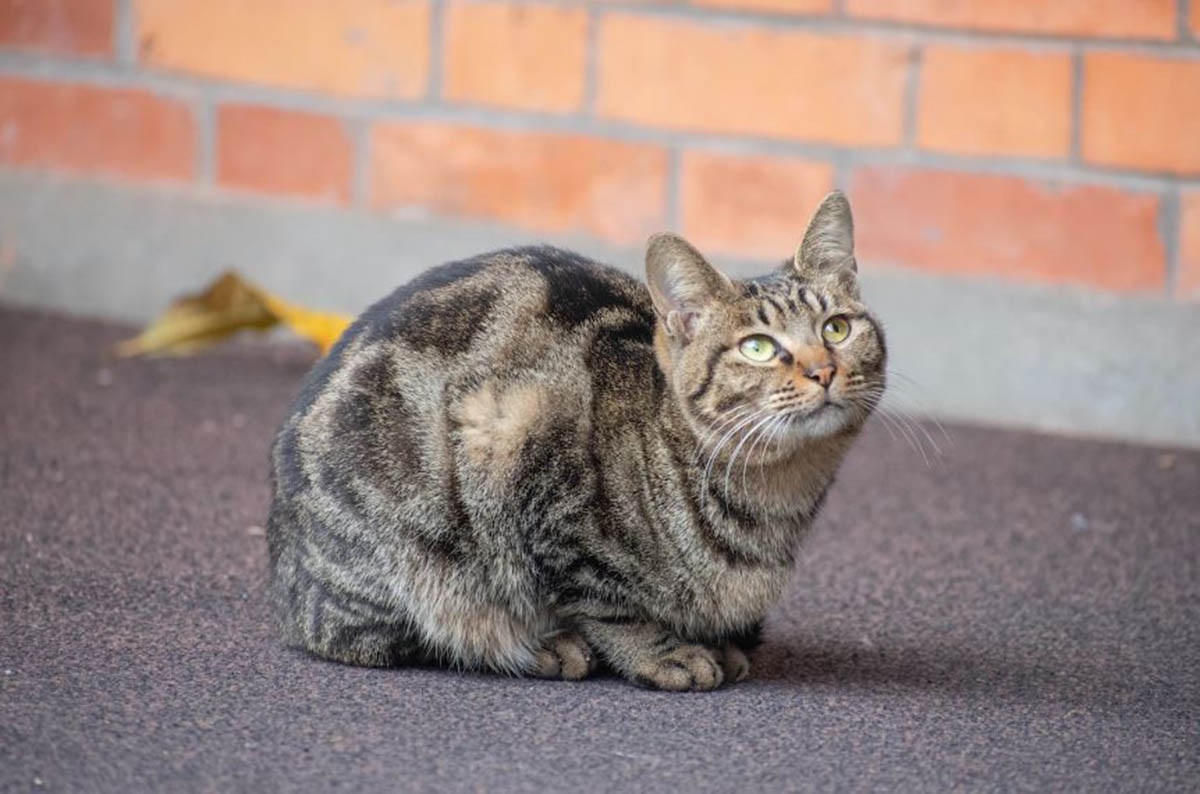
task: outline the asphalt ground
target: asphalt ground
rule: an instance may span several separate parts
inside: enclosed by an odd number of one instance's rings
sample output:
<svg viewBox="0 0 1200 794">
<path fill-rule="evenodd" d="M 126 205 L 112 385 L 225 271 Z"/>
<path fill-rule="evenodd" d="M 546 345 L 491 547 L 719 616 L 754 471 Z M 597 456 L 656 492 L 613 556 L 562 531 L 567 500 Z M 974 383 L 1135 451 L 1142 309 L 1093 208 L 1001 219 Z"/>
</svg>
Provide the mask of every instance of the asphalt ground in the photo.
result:
<svg viewBox="0 0 1200 794">
<path fill-rule="evenodd" d="M 901 432 L 874 423 L 851 454 L 784 600 L 771 614 L 748 681 L 714 693 L 670 694 L 641 690 L 610 676 L 572 684 L 425 669 L 367 670 L 328 664 L 282 647 L 272 632 L 264 598 L 268 444 L 312 353 L 301 346 L 259 341 L 238 342 L 185 359 L 118 360 L 110 350 L 129 328 L 0 306 L 0 791 L 952 791 L 1196 791 L 1200 783 L 1200 453 L 961 426 L 922 426 L 942 448 L 939 455 L 921 435 L 928 463 Z"/>
</svg>

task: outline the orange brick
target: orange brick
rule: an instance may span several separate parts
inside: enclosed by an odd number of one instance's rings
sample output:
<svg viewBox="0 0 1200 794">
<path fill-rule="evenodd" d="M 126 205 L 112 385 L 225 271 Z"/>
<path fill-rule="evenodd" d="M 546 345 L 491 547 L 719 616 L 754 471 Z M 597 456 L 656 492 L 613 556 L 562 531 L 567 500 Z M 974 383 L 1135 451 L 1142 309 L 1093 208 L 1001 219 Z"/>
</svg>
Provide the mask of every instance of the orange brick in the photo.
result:
<svg viewBox="0 0 1200 794">
<path fill-rule="evenodd" d="M 696 245 L 713 253 L 782 260 L 792 254 L 802 238 L 807 222 L 823 197 L 833 186 L 833 169 L 830 164 L 794 158 L 734 155 L 696 150 L 683 152 L 680 163 L 680 196 L 683 234 Z"/>
<path fill-rule="evenodd" d="M 241 105 L 227 105 L 218 109 L 217 183 L 224 187 L 255 192 L 281 194 L 321 199 L 343 204 L 349 203 L 353 163 L 352 145 L 349 136 L 340 119 L 315 114 Z"/>
<path fill-rule="evenodd" d="M 381 122 L 374 126 L 371 137 L 371 204 L 378 209 L 424 209 L 451 215 L 491 218 L 542 231 L 582 231 L 623 243 L 639 242 L 665 225 L 667 154 L 662 148 L 579 136 L 507 131 L 433 122 Z"/>
<path fill-rule="evenodd" d="M 1072 67 L 1068 55 L 1031 52 L 1011 49 L 981 49 L 933 44 L 926 47 L 922 66 L 918 107 L 917 143 L 920 147 L 967 155 L 1064 156 L 1070 152 Z"/>
<path fill-rule="evenodd" d="M 1190 23 L 1191 33 L 1193 38 L 1200 39 L 1200 3 L 1192 2 L 1190 6 L 1190 15 L 1191 19 Z"/>
<path fill-rule="evenodd" d="M 522 3 L 486 3 L 454 2 L 447 8 L 445 23 L 445 94 L 448 99 L 540 111 L 570 111 L 578 108 L 584 103 L 587 12 L 586 8 Z"/>
<path fill-rule="evenodd" d="M 94 56 L 111 54 L 113 41 L 113 0 L 0 0 L 0 47 L 55 53 Z"/>
<path fill-rule="evenodd" d="M 1155 39 L 1174 39 L 1176 14 L 1175 0 L 846 0 L 846 12 L 852 16 L 950 28 L 1074 36 Z"/>
<path fill-rule="evenodd" d="M 832 0 L 689 0 L 693 5 L 740 10 L 768 12 L 790 14 L 823 14 L 832 11 Z"/>
<path fill-rule="evenodd" d="M 905 45 L 889 40 L 738 25 L 734 26 L 614 13 L 603 18 L 598 47 L 598 114 L 610 118 L 671 128 L 822 141 L 848 145 L 876 146 L 900 143 L 902 135 L 902 97 L 909 52 Z"/>
<path fill-rule="evenodd" d="M 1181 205 L 1180 250 L 1180 269 L 1178 283 L 1178 294 L 1183 297 L 1195 300 L 1200 298 L 1200 191 L 1191 191 L 1183 193 Z"/>
<path fill-rule="evenodd" d="M 135 0 L 141 60 L 145 65 L 222 79 L 357 97 L 384 98 L 414 98 L 425 94 L 429 55 L 430 7 L 424 0 Z"/>
<path fill-rule="evenodd" d="M 0 77 L 0 164 L 140 179 L 184 181 L 193 177 L 196 147 L 195 122 L 187 106 L 138 90 L 113 89 Z"/>
<path fill-rule="evenodd" d="M 857 171 L 850 196 L 855 208 L 858 250 L 863 261 L 907 266 L 941 273 L 1004 278 L 1051 283 L 1071 283 L 1109 290 L 1156 291 L 1165 286 L 1165 251 L 1158 229 L 1159 198 L 1153 195 L 1095 186 L 1057 187 L 1013 177 L 874 167 Z"/>
<path fill-rule="evenodd" d="M 1086 56 L 1082 113 L 1082 153 L 1085 160 L 1099 164 L 1189 174 L 1200 174 L 1200 60 L 1169 60 L 1131 54 L 1096 53 Z"/>
</svg>

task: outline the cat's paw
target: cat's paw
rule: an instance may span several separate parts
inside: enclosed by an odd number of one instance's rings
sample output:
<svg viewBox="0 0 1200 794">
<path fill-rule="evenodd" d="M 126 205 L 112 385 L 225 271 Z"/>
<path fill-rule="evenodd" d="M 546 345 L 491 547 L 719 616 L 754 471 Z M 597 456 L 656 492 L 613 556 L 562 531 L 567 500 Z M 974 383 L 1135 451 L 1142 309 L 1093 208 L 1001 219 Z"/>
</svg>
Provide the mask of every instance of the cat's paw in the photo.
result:
<svg viewBox="0 0 1200 794">
<path fill-rule="evenodd" d="M 537 654 L 531 674 L 538 677 L 568 680 L 580 680 L 587 677 L 596 668 L 596 658 L 591 648 L 581 636 L 572 632 L 566 632 L 549 637 Z"/>
<path fill-rule="evenodd" d="M 750 673 L 750 662 L 744 651 L 736 645 L 730 643 L 715 655 L 722 668 L 726 682 L 733 683 L 743 681 Z"/>
<path fill-rule="evenodd" d="M 634 666 L 634 676 L 636 681 L 647 686 L 670 691 L 706 691 L 718 688 L 725 679 L 725 673 L 718 658 L 719 653 L 702 645 L 682 645 L 650 661 Z"/>
</svg>

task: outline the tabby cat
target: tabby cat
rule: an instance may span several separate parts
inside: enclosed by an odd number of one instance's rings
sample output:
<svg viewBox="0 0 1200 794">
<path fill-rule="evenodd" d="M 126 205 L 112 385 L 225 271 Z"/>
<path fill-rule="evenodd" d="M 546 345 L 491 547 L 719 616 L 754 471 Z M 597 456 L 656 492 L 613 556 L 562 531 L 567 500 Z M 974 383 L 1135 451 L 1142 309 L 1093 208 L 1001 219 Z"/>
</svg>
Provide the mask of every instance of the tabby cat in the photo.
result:
<svg viewBox="0 0 1200 794">
<path fill-rule="evenodd" d="M 859 299 L 849 203 L 836 191 L 822 202 L 795 257 L 767 276 L 738 282 L 723 275 L 678 235 L 658 234 L 648 242 L 645 286 L 619 271 L 548 246 L 504 250 L 432 269 L 367 310 L 310 373 L 272 448 L 274 493 L 268 524 L 272 601 L 285 641 L 328 660 L 371 666 L 436 663 L 571 680 L 585 678 L 600 661 L 637 684 L 669 690 L 708 690 L 748 675 L 747 648 L 790 577 L 798 543 L 811 527 L 844 455 L 884 391 L 886 354 L 882 328 Z"/>
</svg>

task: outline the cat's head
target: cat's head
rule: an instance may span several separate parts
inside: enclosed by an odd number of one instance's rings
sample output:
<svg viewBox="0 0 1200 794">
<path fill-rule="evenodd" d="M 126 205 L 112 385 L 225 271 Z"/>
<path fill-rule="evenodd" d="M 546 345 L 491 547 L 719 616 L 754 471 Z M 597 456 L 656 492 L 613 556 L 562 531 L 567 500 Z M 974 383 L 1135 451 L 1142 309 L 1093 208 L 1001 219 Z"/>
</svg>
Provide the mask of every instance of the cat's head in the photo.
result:
<svg viewBox="0 0 1200 794">
<path fill-rule="evenodd" d="M 713 439 L 728 433 L 737 438 L 756 432 L 774 443 L 832 436 L 859 428 L 881 398 L 885 384 L 886 350 L 882 328 L 859 298 L 851 210 L 843 193 L 835 192 L 826 197 L 815 214 L 794 257 L 769 275 L 744 281 L 732 280 L 717 270 L 683 239 L 670 233 L 653 236 L 648 244 L 647 279 L 658 320 L 655 352 L 680 405 L 698 431 Z"/>
</svg>

